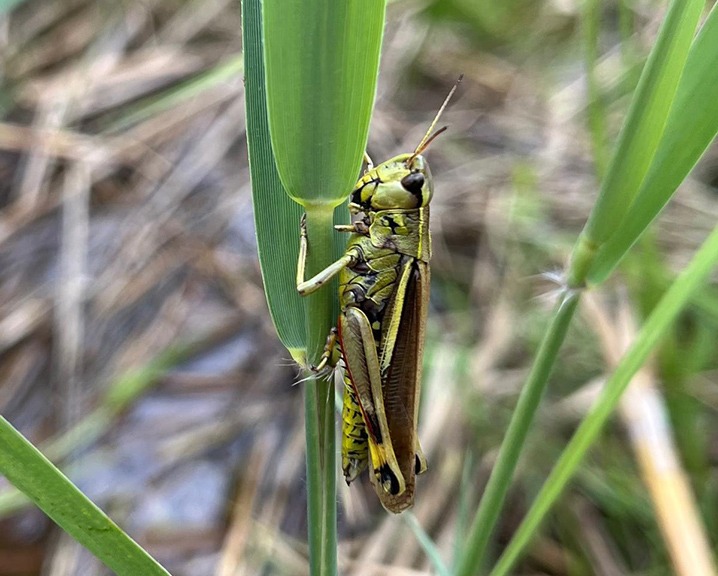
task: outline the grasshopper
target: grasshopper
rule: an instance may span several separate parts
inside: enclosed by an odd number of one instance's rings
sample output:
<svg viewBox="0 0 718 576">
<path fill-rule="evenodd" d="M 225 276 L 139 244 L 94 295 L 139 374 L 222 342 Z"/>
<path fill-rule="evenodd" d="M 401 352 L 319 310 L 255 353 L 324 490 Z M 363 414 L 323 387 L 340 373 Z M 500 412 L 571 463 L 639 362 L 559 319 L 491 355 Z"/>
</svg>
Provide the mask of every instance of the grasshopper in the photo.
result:
<svg viewBox="0 0 718 576">
<path fill-rule="evenodd" d="M 344 397 L 342 417 L 342 469 L 348 485 L 371 463 L 370 479 L 384 508 L 397 514 L 413 505 L 416 476 L 426 471 L 427 465 L 417 437 L 417 427 L 425 330 L 429 298 L 431 242 L 429 227 L 429 205 L 433 192 L 433 183 L 428 164 L 421 154 L 446 127 L 431 133 L 460 82 L 460 77 L 445 100 L 424 137 L 414 151 L 396 156 L 375 167 L 367 155 L 367 168 L 351 192 L 348 207 L 353 216 L 364 214 L 352 224 L 335 226 L 337 230 L 350 234 L 345 255 L 307 281 L 303 279 L 308 246 L 305 221 L 302 219 L 296 289 L 302 295 L 311 294 L 338 274 L 341 312 L 336 326 L 329 335 L 322 359 L 314 369 L 320 372 L 328 366 L 342 361 L 344 366 Z"/>
</svg>

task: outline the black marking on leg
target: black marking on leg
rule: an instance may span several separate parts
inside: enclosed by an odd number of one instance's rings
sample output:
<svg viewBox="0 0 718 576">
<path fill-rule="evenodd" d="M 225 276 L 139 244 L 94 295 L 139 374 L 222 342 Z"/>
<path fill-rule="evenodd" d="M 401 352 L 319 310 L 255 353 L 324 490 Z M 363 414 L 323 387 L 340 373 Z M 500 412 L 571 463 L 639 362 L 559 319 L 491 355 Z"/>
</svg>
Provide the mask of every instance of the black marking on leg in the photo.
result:
<svg viewBox="0 0 718 576">
<path fill-rule="evenodd" d="M 378 470 L 377 475 L 381 484 L 385 491 L 392 495 L 396 495 L 399 493 L 400 485 L 399 480 L 391 469 L 388 464 L 385 464 Z"/>
</svg>

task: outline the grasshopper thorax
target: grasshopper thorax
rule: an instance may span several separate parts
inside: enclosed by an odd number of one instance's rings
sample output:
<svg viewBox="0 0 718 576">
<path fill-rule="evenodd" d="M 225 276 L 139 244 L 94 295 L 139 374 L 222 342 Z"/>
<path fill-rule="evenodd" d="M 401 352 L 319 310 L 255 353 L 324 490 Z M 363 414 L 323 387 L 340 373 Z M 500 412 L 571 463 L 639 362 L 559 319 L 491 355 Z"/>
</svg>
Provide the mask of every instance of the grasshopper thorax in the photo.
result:
<svg viewBox="0 0 718 576">
<path fill-rule="evenodd" d="M 428 205 L 431 200 L 433 189 L 432 179 L 428 164 L 422 155 L 407 153 L 395 157 L 369 170 L 360 178 L 351 194 L 349 207 L 352 212 L 370 212 L 389 209 L 417 209 Z"/>
</svg>

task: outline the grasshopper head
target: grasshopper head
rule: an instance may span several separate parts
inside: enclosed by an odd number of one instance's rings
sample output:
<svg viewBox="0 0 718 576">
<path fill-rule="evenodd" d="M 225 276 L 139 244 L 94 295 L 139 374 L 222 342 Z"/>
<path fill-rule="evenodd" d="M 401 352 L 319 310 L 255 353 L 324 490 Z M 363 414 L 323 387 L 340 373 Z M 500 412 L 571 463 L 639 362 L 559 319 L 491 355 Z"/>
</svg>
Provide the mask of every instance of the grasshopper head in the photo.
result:
<svg viewBox="0 0 718 576">
<path fill-rule="evenodd" d="M 398 155 L 366 172 L 358 182 L 353 191 L 350 198 L 350 209 L 356 212 L 368 212 L 387 209 L 413 209 L 427 206 L 432 198 L 433 186 L 429 166 L 423 156 L 415 153 Z"/>
<path fill-rule="evenodd" d="M 397 156 L 367 171 L 357 183 L 350 197 L 349 208 L 352 213 L 364 212 L 369 213 L 380 210 L 399 209 L 416 209 L 424 207 L 430 203 L 433 191 L 433 185 L 428 164 L 421 155 L 435 138 L 446 130 L 446 126 L 433 133 L 435 126 L 462 79 L 462 74 L 450 91 L 421 141 L 413 152 Z"/>
</svg>

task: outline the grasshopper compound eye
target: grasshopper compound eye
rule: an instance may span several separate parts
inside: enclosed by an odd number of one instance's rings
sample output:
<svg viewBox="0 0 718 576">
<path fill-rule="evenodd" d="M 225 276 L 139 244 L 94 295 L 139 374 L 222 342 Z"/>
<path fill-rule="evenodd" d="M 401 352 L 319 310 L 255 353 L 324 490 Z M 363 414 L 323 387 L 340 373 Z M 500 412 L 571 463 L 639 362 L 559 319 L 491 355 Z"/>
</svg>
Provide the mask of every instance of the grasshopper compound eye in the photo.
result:
<svg viewBox="0 0 718 576">
<path fill-rule="evenodd" d="M 413 172 L 406 176 L 401 180 L 401 184 L 404 189 L 414 194 L 420 194 L 424 185 L 425 181 L 424 175 L 418 172 Z"/>
</svg>

